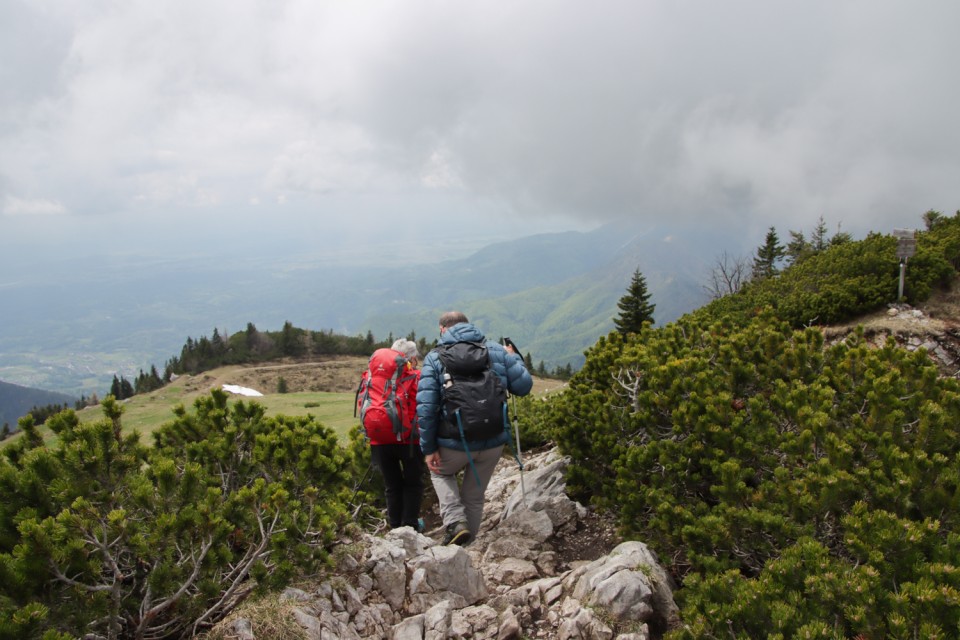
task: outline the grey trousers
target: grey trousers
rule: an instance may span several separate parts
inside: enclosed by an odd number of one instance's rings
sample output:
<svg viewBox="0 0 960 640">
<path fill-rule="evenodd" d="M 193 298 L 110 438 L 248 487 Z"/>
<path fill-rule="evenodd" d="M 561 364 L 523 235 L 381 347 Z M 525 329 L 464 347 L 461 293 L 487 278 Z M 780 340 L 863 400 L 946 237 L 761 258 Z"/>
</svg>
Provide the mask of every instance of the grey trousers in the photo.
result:
<svg viewBox="0 0 960 640">
<path fill-rule="evenodd" d="M 442 519 L 445 527 L 465 520 L 472 535 L 476 537 L 481 524 L 486 490 L 503 450 L 503 445 L 489 449 L 470 451 L 469 457 L 473 459 L 473 465 L 476 469 L 476 476 L 470 465 L 467 452 L 441 447 L 439 451 L 441 464 L 438 472 L 431 471 L 431 480 L 437 495 Z M 462 471 L 462 480 L 458 480 L 458 474 Z M 476 479 L 479 475 L 479 485 Z"/>
</svg>

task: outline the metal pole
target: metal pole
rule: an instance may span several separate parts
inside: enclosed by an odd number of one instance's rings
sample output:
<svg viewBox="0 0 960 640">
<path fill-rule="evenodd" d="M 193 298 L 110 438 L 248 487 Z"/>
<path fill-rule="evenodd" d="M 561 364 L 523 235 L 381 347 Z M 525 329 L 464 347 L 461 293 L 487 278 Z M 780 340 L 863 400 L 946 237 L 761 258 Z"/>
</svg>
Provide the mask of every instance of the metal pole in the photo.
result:
<svg viewBox="0 0 960 640">
<path fill-rule="evenodd" d="M 903 298 L 904 285 L 905 281 L 905 270 L 906 266 L 907 258 L 901 258 L 900 263 L 899 281 L 898 294 L 898 302 L 901 302 Z"/>
<path fill-rule="evenodd" d="M 526 505 L 523 462 L 522 462 L 518 420 L 516 410 L 516 401 L 515 396 L 511 396 L 511 401 L 513 405 L 514 430 L 516 438 L 516 450 L 518 463 L 520 470 L 520 479 L 523 504 L 526 509 Z"/>
</svg>

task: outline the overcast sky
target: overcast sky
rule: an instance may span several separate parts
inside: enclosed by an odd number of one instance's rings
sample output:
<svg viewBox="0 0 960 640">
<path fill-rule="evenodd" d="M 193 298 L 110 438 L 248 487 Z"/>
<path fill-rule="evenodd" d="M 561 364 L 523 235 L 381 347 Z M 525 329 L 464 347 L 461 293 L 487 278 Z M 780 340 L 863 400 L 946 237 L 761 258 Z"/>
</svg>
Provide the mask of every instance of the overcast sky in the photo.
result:
<svg viewBox="0 0 960 640">
<path fill-rule="evenodd" d="M 129 251 L 174 250 L 191 235 L 238 247 L 287 242 L 304 248 L 387 233 L 413 245 L 469 227 L 478 237 L 586 227 L 621 216 L 659 223 L 686 221 L 733 226 L 761 241 L 766 226 L 811 230 L 819 217 L 856 233 L 920 225 L 920 214 L 931 208 L 950 214 L 960 208 L 960 1 L 890 1 L 648 0 L 398 1 L 238 0 L 0 0 L 0 247 L 10 256 L 16 247 L 37 256 L 67 244 L 97 249 L 118 238 Z"/>
</svg>

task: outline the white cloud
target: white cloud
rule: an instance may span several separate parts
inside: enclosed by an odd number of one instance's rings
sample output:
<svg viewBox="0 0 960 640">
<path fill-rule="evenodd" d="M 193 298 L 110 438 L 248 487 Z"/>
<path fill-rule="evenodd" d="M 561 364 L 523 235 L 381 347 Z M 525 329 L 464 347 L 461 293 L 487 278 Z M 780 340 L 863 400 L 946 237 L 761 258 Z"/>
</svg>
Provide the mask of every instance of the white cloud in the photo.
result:
<svg viewBox="0 0 960 640">
<path fill-rule="evenodd" d="M 65 214 L 67 210 L 61 203 L 53 200 L 43 199 L 24 199 L 11 196 L 4 196 L 3 206 L 2 210 L 5 215 L 12 216 L 45 216 Z"/>
</svg>

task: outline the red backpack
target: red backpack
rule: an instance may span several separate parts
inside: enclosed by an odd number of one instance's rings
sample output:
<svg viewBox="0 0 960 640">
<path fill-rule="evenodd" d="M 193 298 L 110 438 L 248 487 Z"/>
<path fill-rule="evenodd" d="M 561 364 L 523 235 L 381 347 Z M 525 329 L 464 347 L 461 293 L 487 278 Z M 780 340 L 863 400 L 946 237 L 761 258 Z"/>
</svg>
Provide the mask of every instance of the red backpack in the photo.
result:
<svg viewBox="0 0 960 640">
<path fill-rule="evenodd" d="M 408 366 L 406 355 L 391 349 L 383 348 L 375 351 L 369 360 L 368 368 L 363 374 L 356 394 L 355 417 L 358 413 L 371 444 L 385 444 L 409 442 L 414 435 L 413 430 L 418 372 Z"/>
</svg>

